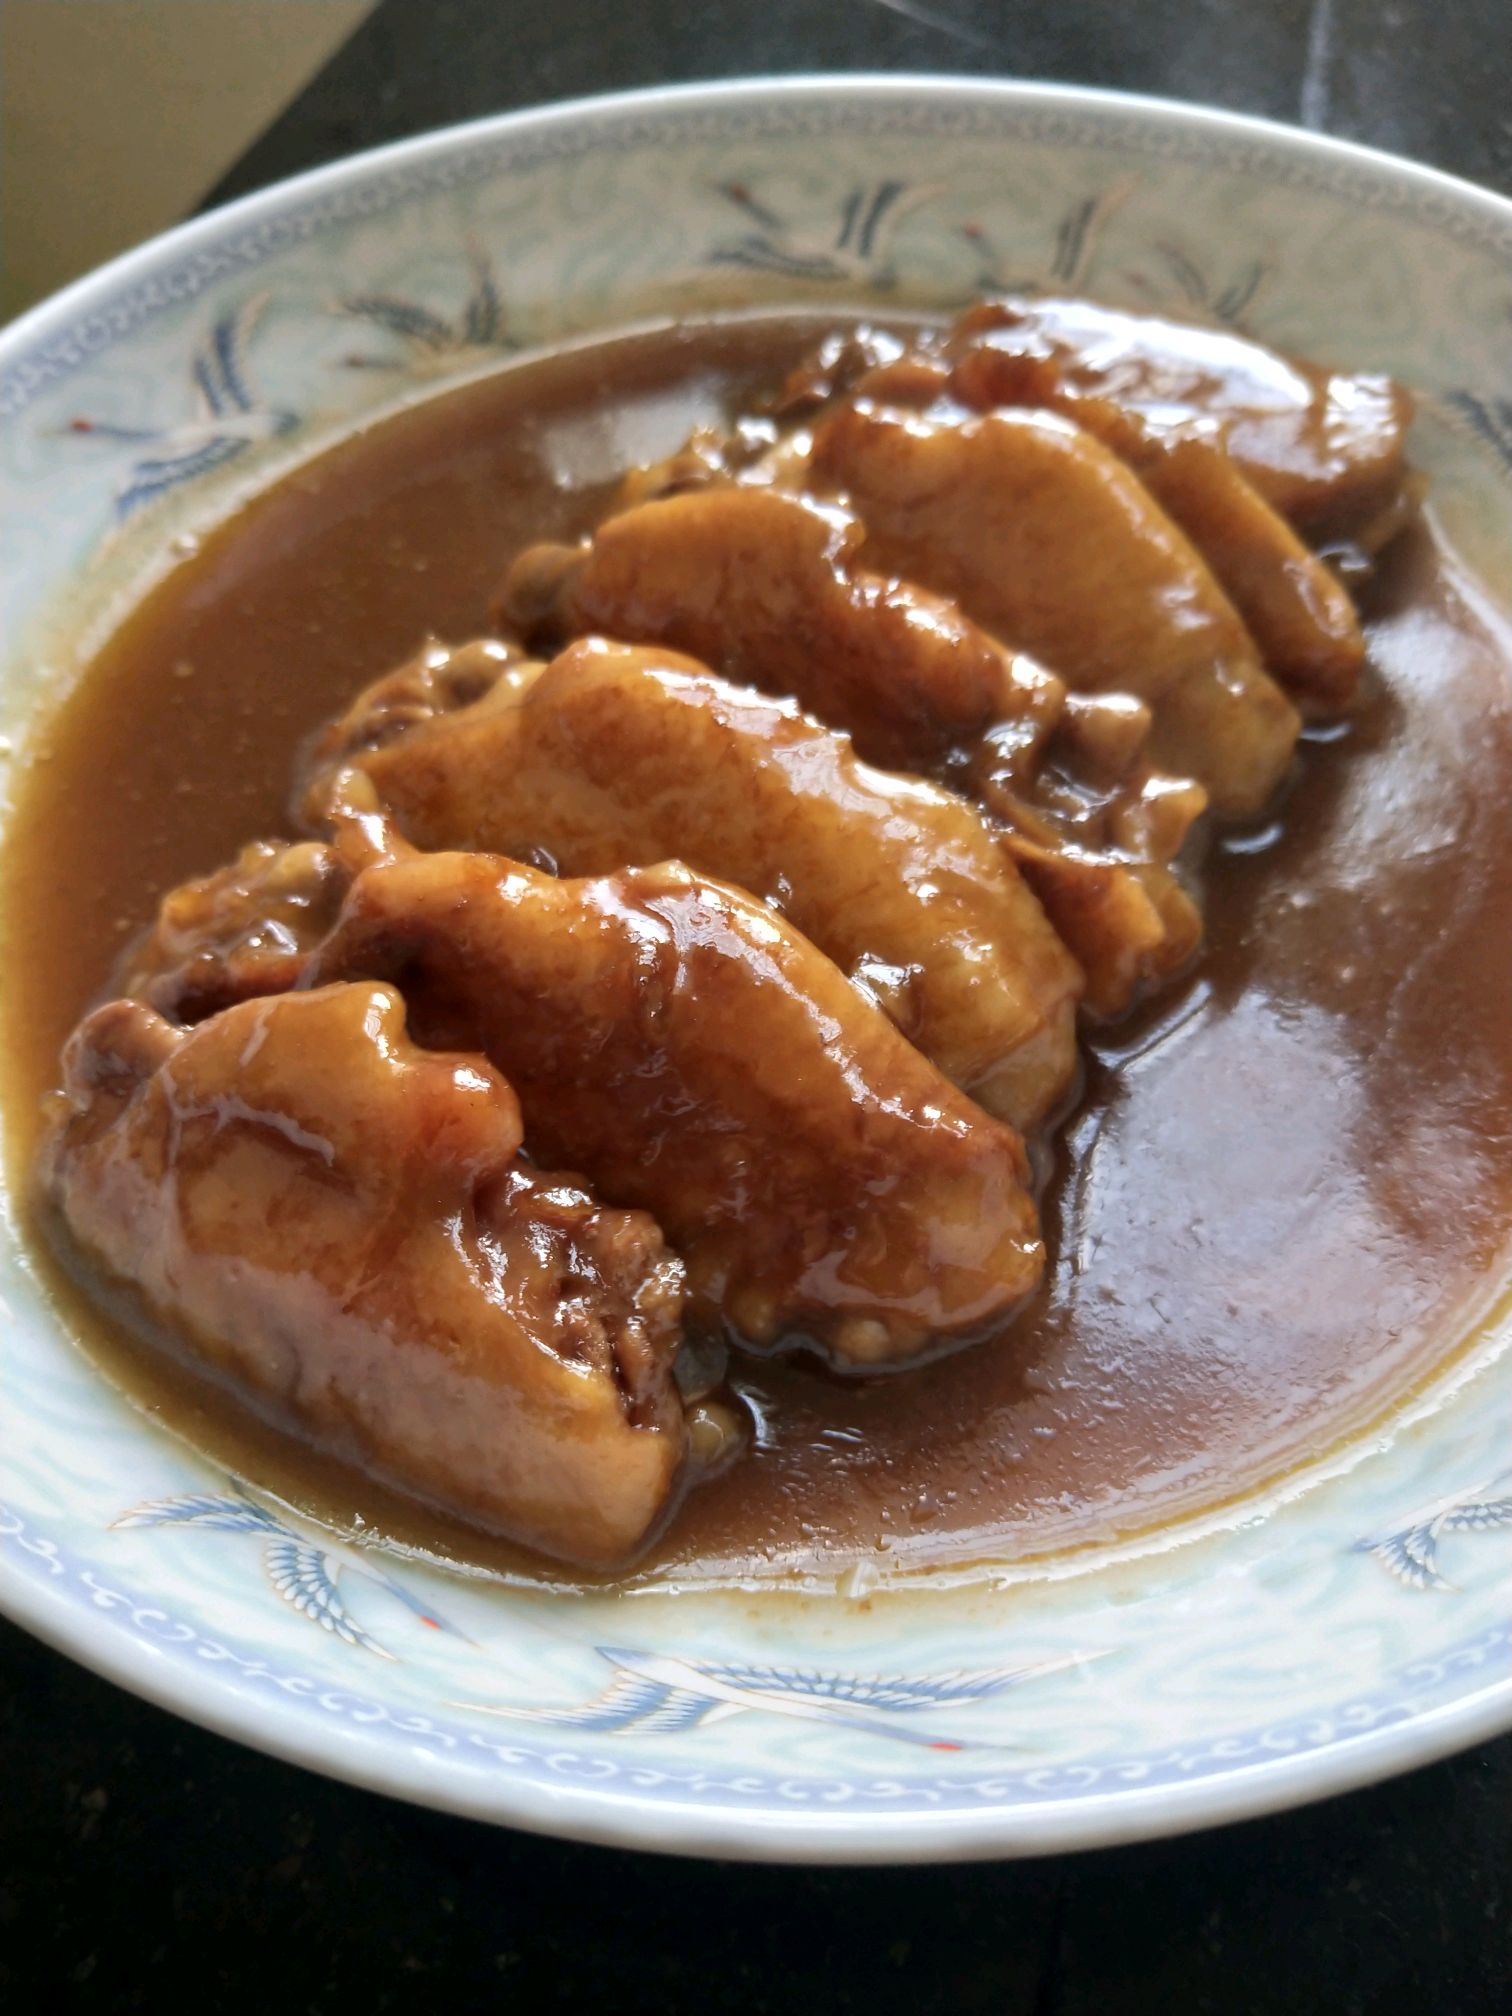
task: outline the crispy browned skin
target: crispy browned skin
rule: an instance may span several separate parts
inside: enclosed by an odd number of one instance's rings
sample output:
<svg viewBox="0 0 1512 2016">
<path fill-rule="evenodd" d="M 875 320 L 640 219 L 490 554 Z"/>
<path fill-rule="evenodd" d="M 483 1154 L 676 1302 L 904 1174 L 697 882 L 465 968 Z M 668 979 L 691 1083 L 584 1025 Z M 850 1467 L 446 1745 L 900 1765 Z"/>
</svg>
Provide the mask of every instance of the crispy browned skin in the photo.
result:
<svg viewBox="0 0 1512 2016">
<path fill-rule="evenodd" d="M 894 1361 L 1002 1318 L 1038 1281 L 1044 1258 L 1020 1137 L 966 1100 L 817 950 L 763 904 L 674 864 L 567 882 L 483 854 L 437 853 L 378 864 L 360 876 L 311 977 L 390 976 L 402 987 L 417 1036 L 429 1045 L 483 1051 L 517 1090 L 532 1151 L 584 1170 L 606 1198 L 651 1210 L 687 1264 L 691 1314 L 706 1326 L 727 1323 L 758 1344 L 803 1332 L 856 1366 Z"/>
<path fill-rule="evenodd" d="M 46 1180 L 77 1242 L 110 1272 L 131 1280 L 201 1359 L 277 1420 L 460 1518 L 579 1564 L 615 1566 L 636 1552 L 670 1499 L 688 1442 L 671 1368 L 680 1333 L 681 1268 L 646 1215 L 598 1206 L 576 1179 L 544 1175 L 520 1160 L 520 1109 L 507 1083 L 481 1059 L 421 1052 L 405 1036 L 403 1003 L 391 987 L 355 984 L 235 1005 L 183 1034 L 138 1002 L 116 1001 L 91 1014 L 70 1039 L 45 1158 Z"/>
<path fill-rule="evenodd" d="M 407 838 L 425 849 L 477 848 L 519 859 L 543 849 L 561 873 L 579 877 L 677 857 L 768 902 L 871 994 L 925 1055 L 988 1109 L 1024 1128 L 1037 1125 L 1064 1099 L 1076 1069 L 1074 1014 L 1082 976 L 998 840 L 968 803 L 933 784 L 880 771 L 858 761 L 847 738 L 817 725 L 791 702 L 733 686 L 675 652 L 589 640 L 570 646 L 522 692 L 507 685 L 457 712 L 433 717 L 363 756 L 362 765 Z"/>
<path fill-rule="evenodd" d="M 1255 813 L 1271 795 L 1289 763 L 1300 725 L 1296 711 L 1262 667 L 1253 640 L 1201 557 L 1128 469 L 1096 440 L 1059 415 L 1016 409 L 956 420 L 858 405 L 841 409 L 817 428 L 811 464 L 818 480 L 844 493 L 867 528 L 863 559 L 951 596 L 982 627 L 1047 662 L 1073 689 L 1126 691 L 1148 702 L 1154 716 L 1148 753 L 1159 768 L 1202 782 L 1216 811 L 1239 816 Z"/>
<path fill-rule="evenodd" d="M 556 644 L 591 632 L 683 651 L 730 678 L 794 698 L 828 725 L 849 732 L 864 760 L 891 768 L 932 768 L 942 755 L 993 722 L 1055 707 L 1059 688 L 1038 668 L 1014 658 L 950 604 L 924 589 L 855 569 L 854 554 L 860 531 L 843 514 L 773 488 L 720 484 L 636 506 L 605 522 L 586 548 L 536 547 L 519 556 L 502 590 L 501 616 L 534 643 Z"/>
<path fill-rule="evenodd" d="M 162 899 L 154 926 L 128 951 L 114 978 L 117 992 L 146 1003 L 177 1022 L 195 1022 L 239 1001 L 282 992 L 297 984 L 311 950 L 335 919 L 351 875 L 333 847 L 314 841 L 299 844 L 251 842 L 228 867 L 176 887 Z"/>
<path fill-rule="evenodd" d="M 1238 335 L 1068 299 L 988 303 L 960 318 L 949 345 L 956 358 L 976 349 L 1053 363 L 1065 398 L 1109 401 L 1154 440 L 1198 438 L 1222 447 L 1264 497 L 1311 540 L 1359 537 L 1395 505 L 1403 488 L 1405 437 L 1412 405 L 1404 390 L 1383 376 L 1344 376 L 1296 363 Z"/>
</svg>

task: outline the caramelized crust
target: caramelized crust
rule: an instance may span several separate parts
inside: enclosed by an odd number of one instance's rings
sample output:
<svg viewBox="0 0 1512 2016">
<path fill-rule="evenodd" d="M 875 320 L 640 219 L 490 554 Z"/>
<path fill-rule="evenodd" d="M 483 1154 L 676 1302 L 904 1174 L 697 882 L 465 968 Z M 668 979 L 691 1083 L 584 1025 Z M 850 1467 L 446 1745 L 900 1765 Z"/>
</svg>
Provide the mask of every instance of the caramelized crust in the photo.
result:
<svg viewBox="0 0 1512 2016">
<path fill-rule="evenodd" d="M 840 1363 L 876 1367 L 998 1322 L 1037 1284 L 1044 1258 L 1020 1137 L 967 1101 L 821 954 L 762 903 L 674 864 L 566 883 L 480 853 L 416 855 L 364 871 L 311 973 L 314 983 L 356 975 L 389 978 L 401 986 L 422 1043 L 485 1053 L 517 1090 L 533 1152 L 583 1169 L 606 1198 L 652 1211 L 687 1264 L 690 1315 L 768 1346 L 798 1333 L 821 1342 Z"/>
<path fill-rule="evenodd" d="M 599 1206 L 576 1179 L 544 1175 L 520 1160 L 520 1107 L 506 1082 L 478 1058 L 421 1052 L 405 1036 L 403 1003 L 391 988 L 356 984 L 232 1006 L 183 1034 L 138 1002 L 114 1001 L 87 1017 L 70 1041 L 45 1153 L 45 1180 L 77 1243 L 110 1272 L 131 1280 L 195 1355 L 276 1420 L 467 1521 L 576 1563 L 611 1567 L 634 1555 L 670 1501 L 688 1439 L 671 1368 L 679 1337 L 682 1269 L 648 1216 Z"/>
</svg>

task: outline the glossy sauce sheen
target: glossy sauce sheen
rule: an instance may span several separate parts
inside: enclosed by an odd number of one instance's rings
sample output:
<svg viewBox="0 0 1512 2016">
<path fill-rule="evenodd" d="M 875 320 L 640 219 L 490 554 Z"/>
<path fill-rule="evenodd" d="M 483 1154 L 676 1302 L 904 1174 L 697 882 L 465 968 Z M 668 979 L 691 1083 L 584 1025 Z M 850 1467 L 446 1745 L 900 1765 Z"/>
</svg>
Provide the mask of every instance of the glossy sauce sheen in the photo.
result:
<svg viewBox="0 0 1512 2016">
<path fill-rule="evenodd" d="M 736 1363 L 757 1423 L 758 1451 L 686 1500 L 649 1565 L 688 1572 L 835 1561 L 881 1549 L 900 1561 L 1020 1557 L 1147 1527 L 1273 1476 L 1356 1428 L 1454 1346 L 1508 1239 L 1512 1190 L 1512 730 L 1507 648 L 1425 530 L 1395 545 L 1366 602 L 1374 675 L 1348 732 L 1307 746 L 1278 834 L 1237 835 L 1207 867 L 1208 945 L 1192 982 L 1094 1042 L 1084 1100 L 1058 1147 L 1044 1202 L 1052 1265 L 1043 1293 L 1007 1336 L 916 1370 L 862 1384 L 806 1363 Z M 116 634 L 38 742 L 19 788 L 5 871 L 12 1183 L 24 1190 L 39 1098 L 55 1082 L 61 1041 L 164 889 L 229 857 L 245 839 L 279 832 L 298 741 L 431 632 L 456 641 L 478 632 L 509 557 L 528 541 L 577 537 L 600 513 L 621 467 L 662 454 L 775 382 L 834 321 L 792 317 L 627 339 L 493 376 L 359 434 L 255 503 L 169 578 Z M 57 1288 L 80 1332 L 138 1397 L 271 1488 L 487 1564 L 518 1565 L 507 1549 L 432 1527 L 346 1474 L 307 1465 L 121 1336 L 130 1309 L 103 1318 L 59 1276 Z"/>
</svg>

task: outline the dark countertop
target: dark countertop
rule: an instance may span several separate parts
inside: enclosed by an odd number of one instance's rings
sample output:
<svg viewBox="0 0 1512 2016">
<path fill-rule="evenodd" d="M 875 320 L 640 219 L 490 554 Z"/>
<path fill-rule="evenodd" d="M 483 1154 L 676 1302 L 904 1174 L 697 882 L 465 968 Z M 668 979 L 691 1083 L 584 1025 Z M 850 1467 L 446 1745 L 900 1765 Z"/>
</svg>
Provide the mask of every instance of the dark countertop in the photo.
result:
<svg viewBox="0 0 1512 2016">
<path fill-rule="evenodd" d="M 1512 2007 L 1512 1738 L 1327 1805 L 1181 1841 L 1024 1863 L 896 1871 L 791 1871 L 681 1862 L 549 1842 L 410 1809 L 267 1760 L 140 1704 L 0 1624 L 0 2012 L 162 2011 L 184 1995 L 197 2008 L 299 2015 L 565 2006 L 590 2011 L 994 2011 L 994 2016 L 1214 2012 L 1227 2016 L 1492 2016 Z M 381 0 L 375 13 L 214 193 L 227 198 L 351 150 L 466 117 L 593 91 L 728 75 L 865 68 L 1046 78 L 1161 93 L 1303 123 L 1398 150 L 1512 193 L 1506 0 L 1066 0 L 1056 9 L 1022 0 L 641 0 L 552 0 Z"/>
</svg>

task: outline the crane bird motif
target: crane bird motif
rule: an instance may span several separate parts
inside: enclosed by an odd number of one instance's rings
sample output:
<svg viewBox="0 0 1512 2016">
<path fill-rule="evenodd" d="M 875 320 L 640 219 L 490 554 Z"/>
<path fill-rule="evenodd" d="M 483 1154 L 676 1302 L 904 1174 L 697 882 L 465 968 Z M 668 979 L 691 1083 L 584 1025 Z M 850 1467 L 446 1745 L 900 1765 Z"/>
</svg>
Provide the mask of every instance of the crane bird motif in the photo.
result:
<svg viewBox="0 0 1512 2016">
<path fill-rule="evenodd" d="M 1512 473 L 1512 400 L 1490 396 L 1482 396 L 1466 389 L 1448 392 L 1439 401 L 1454 422 L 1465 428 L 1497 457 L 1504 471 Z"/>
<path fill-rule="evenodd" d="M 1135 183 L 1128 177 L 1115 180 L 1096 195 L 1077 199 L 1055 219 L 1046 255 L 1026 263 L 1008 257 L 995 243 L 987 227 L 979 221 L 968 221 L 958 226 L 979 264 L 970 284 L 971 292 L 985 296 L 1009 294 L 1078 293 L 1084 288 L 1087 272 L 1096 256 L 1106 226 L 1132 193 Z"/>
<path fill-rule="evenodd" d="M 189 376 L 199 411 L 195 418 L 167 428 L 133 427 L 82 417 L 71 420 L 64 431 L 139 449 L 116 493 L 114 508 L 118 523 L 123 523 L 174 489 L 236 459 L 257 444 L 291 432 L 299 417 L 289 410 L 261 403 L 254 395 L 246 369 L 250 338 L 268 300 L 266 293 L 224 310 L 191 360 Z"/>
<path fill-rule="evenodd" d="M 1108 225 L 1138 186 L 1134 178 L 1122 176 L 1095 195 L 1076 199 L 1054 222 L 1045 257 L 1025 263 L 1006 257 L 983 224 L 970 220 L 959 227 L 979 264 L 970 289 L 979 295 L 1078 294 L 1087 291 L 1089 270 L 1097 258 Z M 1207 272 L 1181 244 L 1168 240 L 1156 245 L 1160 269 L 1156 276 L 1137 270 L 1121 275 L 1123 282 L 1143 297 L 1146 309 L 1162 310 L 1174 289 L 1188 308 L 1209 319 L 1231 325 L 1239 323 L 1275 274 L 1275 262 L 1267 257 L 1251 260 L 1233 274 Z"/>
<path fill-rule="evenodd" d="M 788 278 L 841 281 L 867 279 L 875 283 L 888 278 L 891 244 L 902 218 L 943 193 L 943 184 L 909 184 L 892 177 L 852 187 L 842 200 L 836 224 L 813 232 L 795 229 L 742 182 L 718 184 L 718 193 L 747 219 L 752 227 L 739 237 L 717 244 L 706 256 L 706 263 L 777 274 Z"/>
<path fill-rule="evenodd" d="M 238 1488 L 227 1494 L 189 1494 L 147 1501 L 112 1521 L 112 1530 L 177 1526 L 254 1535 L 263 1541 L 263 1568 L 275 1592 L 294 1610 L 340 1640 L 390 1661 L 396 1658 L 352 1616 L 343 1593 L 356 1581 L 379 1587 L 405 1607 L 427 1628 L 470 1642 L 466 1635 L 379 1566 L 369 1554 L 342 1547 L 328 1538 L 313 1538 Z"/>
<path fill-rule="evenodd" d="M 1416 1591 L 1452 1591 L 1456 1585 L 1443 1574 L 1439 1564 L 1439 1543 L 1448 1536 L 1512 1528 L 1512 1468 L 1483 1485 L 1419 1509 L 1399 1528 L 1357 1541 L 1355 1551 L 1375 1557 L 1399 1582 Z"/>
<path fill-rule="evenodd" d="M 383 293 L 343 296 L 331 309 L 339 317 L 365 323 L 390 338 L 394 348 L 383 354 L 351 353 L 342 360 L 349 368 L 374 370 L 407 369 L 418 371 L 452 368 L 472 353 L 507 352 L 520 346 L 510 332 L 504 301 L 488 257 L 476 246 L 468 250 L 473 287 L 458 313 L 452 318 L 406 297 Z"/>
<path fill-rule="evenodd" d="M 835 1725 L 937 1751 L 1003 1747 L 899 1725 L 895 1718 L 923 1711 L 972 1706 L 1032 1680 L 1084 1666 L 1104 1653 L 1078 1653 L 1041 1662 L 923 1675 L 851 1675 L 810 1668 L 753 1665 L 604 1646 L 596 1649 L 614 1670 L 608 1685 L 595 1699 L 580 1706 L 548 1707 L 469 1701 L 451 1704 L 470 1711 L 596 1734 L 666 1734 L 690 1730 L 753 1710 Z M 173 1527 L 249 1535 L 261 1539 L 264 1573 L 281 1600 L 334 1637 L 386 1660 L 397 1658 L 350 1613 L 345 1592 L 362 1581 L 393 1596 L 425 1626 L 473 1645 L 474 1641 L 375 1562 L 371 1556 L 306 1533 L 238 1487 L 226 1493 L 186 1494 L 146 1501 L 111 1522 L 114 1530 Z"/>
<path fill-rule="evenodd" d="M 666 1735 L 692 1730 L 751 1710 L 835 1725 L 929 1749 L 952 1752 L 981 1747 L 1004 1748 L 909 1727 L 889 1718 L 976 1704 L 1032 1680 L 1082 1666 L 1102 1654 L 1076 1654 L 1039 1663 L 918 1675 L 856 1676 L 808 1668 L 763 1666 L 654 1653 L 614 1646 L 595 1648 L 614 1670 L 600 1695 L 580 1706 L 544 1708 L 472 1701 L 454 1704 L 472 1711 L 594 1734 Z"/>
</svg>

